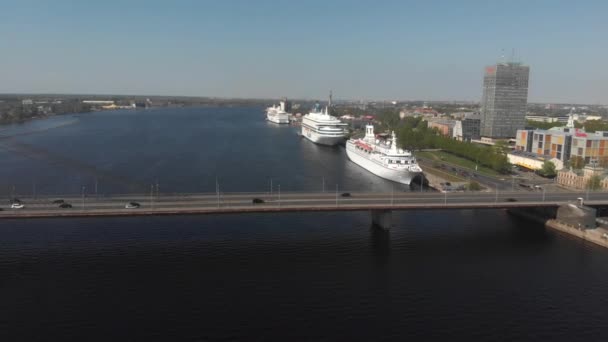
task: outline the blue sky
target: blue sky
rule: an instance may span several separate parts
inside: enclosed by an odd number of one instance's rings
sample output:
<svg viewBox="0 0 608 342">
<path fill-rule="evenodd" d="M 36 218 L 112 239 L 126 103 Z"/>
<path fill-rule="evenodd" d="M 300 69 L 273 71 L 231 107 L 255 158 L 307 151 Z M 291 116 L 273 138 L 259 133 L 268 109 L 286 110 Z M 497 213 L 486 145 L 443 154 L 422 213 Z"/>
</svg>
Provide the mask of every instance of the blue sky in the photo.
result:
<svg viewBox="0 0 608 342">
<path fill-rule="evenodd" d="M 480 100 L 484 66 L 499 61 L 503 49 L 507 58 L 513 53 L 531 67 L 529 100 L 543 102 L 608 103 L 608 19 L 608 1 L 497 1 L 263 1 L 154 1 L 66 1 L 12 1 L 0 0 L 0 93 L 28 92 L 191 95 L 195 96 L 325 98 L 330 88 L 337 98 L 349 99 L 456 100 Z"/>
</svg>

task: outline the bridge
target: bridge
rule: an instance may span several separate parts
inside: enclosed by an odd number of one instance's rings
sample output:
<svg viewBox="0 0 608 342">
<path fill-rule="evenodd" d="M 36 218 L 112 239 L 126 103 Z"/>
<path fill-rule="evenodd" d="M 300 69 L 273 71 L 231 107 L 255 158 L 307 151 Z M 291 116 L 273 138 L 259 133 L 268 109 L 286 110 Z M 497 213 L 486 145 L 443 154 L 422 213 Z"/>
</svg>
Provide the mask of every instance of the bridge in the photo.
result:
<svg viewBox="0 0 608 342">
<path fill-rule="evenodd" d="M 245 213 L 345 211 L 372 211 L 372 222 L 382 227 L 389 228 L 391 220 L 391 211 L 396 210 L 478 209 L 522 208 L 531 207 L 554 207 L 583 198 L 588 205 L 608 205 L 608 192 L 574 192 L 516 191 L 496 192 L 453 192 L 449 193 L 425 192 L 356 192 L 349 193 L 305 192 L 269 193 L 210 193 L 162 195 L 164 196 L 138 194 L 91 197 L 83 196 L 20 198 L 25 208 L 11 210 L 9 202 L 0 212 L 0 219 L 67 217 L 134 216 Z M 71 208 L 60 208 L 59 203 L 52 203 L 59 198 L 72 206 Z M 124 206 L 130 202 L 138 202 L 139 208 L 128 209 Z M 254 203 L 253 199 L 259 199 L 261 203 Z"/>
</svg>

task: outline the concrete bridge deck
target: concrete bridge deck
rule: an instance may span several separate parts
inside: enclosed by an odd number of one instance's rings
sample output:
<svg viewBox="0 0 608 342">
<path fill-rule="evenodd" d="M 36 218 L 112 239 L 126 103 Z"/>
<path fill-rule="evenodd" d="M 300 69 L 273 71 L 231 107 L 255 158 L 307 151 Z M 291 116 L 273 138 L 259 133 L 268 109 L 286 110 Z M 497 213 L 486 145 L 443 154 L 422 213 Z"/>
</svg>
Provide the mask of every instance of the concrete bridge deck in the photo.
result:
<svg viewBox="0 0 608 342">
<path fill-rule="evenodd" d="M 608 192 L 520 192 L 481 192 L 477 193 L 457 192 L 452 193 L 414 192 L 387 193 L 353 192 L 350 197 L 342 197 L 340 193 L 283 193 L 279 194 L 259 193 L 246 193 L 195 194 L 154 196 L 144 195 L 119 195 L 107 197 L 77 197 L 19 198 L 26 207 L 22 209 L 11 209 L 8 201 L 1 205 L 0 219 L 15 218 L 125 216 L 239 213 L 332 211 L 406 210 L 459 209 L 480 209 L 553 206 L 574 201 L 579 197 L 584 198 L 589 205 L 608 205 Z M 51 202 L 60 198 L 74 207 L 64 209 Z M 141 206 L 136 209 L 126 209 L 125 204 L 131 201 L 138 202 Z M 265 203 L 255 204 L 251 203 L 253 198 L 263 199 Z"/>
</svg>

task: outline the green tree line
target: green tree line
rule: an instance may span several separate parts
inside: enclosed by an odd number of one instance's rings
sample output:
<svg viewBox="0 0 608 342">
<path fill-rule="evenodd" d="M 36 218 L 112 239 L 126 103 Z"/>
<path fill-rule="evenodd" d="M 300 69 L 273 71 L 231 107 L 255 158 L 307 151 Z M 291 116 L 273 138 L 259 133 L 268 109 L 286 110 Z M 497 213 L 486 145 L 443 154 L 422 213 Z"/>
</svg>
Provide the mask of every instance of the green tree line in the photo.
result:
<svg viewBox="0 0 608 342">
<path fill-rule="evenodd" d="M 427 122 L 420 117 L 416 118 L 409 117 L 404 119 L 396 130 L 398 137 L 398 141 L 400 146 L 413 151 L 428 148 L 437 148 L 485 166 L 502 173 L 509 173 L 511 167 L 508 161 L 505 149 L 502 145 L 494 146 L 485 146 L 466 142 L 458 141 L 442 135 L 435 129 L 428 128 Z"/>
</svg>

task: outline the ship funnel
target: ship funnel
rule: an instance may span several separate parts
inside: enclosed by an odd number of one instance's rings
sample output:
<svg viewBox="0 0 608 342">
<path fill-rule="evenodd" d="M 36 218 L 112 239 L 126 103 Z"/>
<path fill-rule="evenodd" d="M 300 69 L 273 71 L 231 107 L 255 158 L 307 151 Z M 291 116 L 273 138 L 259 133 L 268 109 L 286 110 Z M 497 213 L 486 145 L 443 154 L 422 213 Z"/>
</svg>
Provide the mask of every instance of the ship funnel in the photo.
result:
<svg viewBox="0 0 608 342">
<path fill-rule="evenodd" d="M 373 125 L 368 125 L 370 124 L 366 125 L 366 130 L 365 139 L 369 141 L 373 141 L 375 140 L 374 127 Z"/>
<path fill-rule="evenodd" d="M 397 142 L 396 135 L 394 131 L 392 131 L 392 135 L 391 150 L 393 153 L 397 153 L 398 149 L 397 148 Z"/>
</svg>

